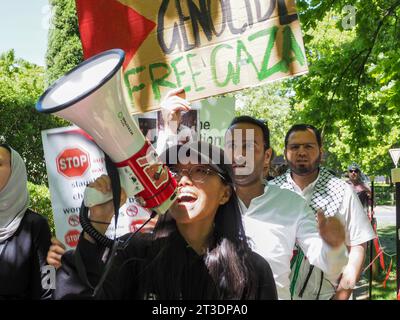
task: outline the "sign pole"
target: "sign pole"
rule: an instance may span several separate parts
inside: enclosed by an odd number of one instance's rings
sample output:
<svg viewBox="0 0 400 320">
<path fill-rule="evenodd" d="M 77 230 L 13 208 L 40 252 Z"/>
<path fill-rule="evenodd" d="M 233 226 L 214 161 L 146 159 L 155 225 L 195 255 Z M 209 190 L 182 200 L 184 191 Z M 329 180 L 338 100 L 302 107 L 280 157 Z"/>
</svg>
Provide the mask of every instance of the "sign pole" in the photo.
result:
<svg viewBox="0 0 400 320">
<path fill-rule="evenodd" d="M 397 266 L 396 270 L 397 282 L 397 292 L 399 292 L 400 286 L 400 279 L 399 274 L 400 262 L 399 264 L 400 258 L 400 241 L 399 237 L 400 217 L 400 182 L 396 182 L 396 237 L 397 247 L 396 245 L 397 251 L 396 249 L 397 255 Z"/>
<path fill-rule="evenodd" d="M 396 199 L 395 197 L 396 205 L 396 274 L 397 290 L 396 292 L 397 300 L 400 300 L 400 276 L 399 272 L 400 264 L 399 266 L 400 258 L 400 237 L 399 239 L 400 234 L 399 230 L 400 226 L 400 168 L 397 168 L 398 162 L 400 158 L 400 147 L 395 149 L 388 149 L 396 168 L 392 169 L 391 172 L 392 183 L 396 184 L 395 185 L 395 190 Z"/>
<path fill-rule="evenodd" d="M 399 292 L 400 286 L 399 267 L 400 269 L 400 241 L 399 237 L 400 233 L 399 231 L 400 225 L 400 168 L 396 168 L 391 170 L 392 176 L 392 182 L 395 183 L 396 193 L 396 264 L 397 262 L 396 269 L 397 289 L 397 293 Z M 397 295 L 397 299 L 399 299 L 399 295 Z"/>
<path fill-rule="evenodd" d="M 372 287 L 373 267 L 372 263 L 373 255 L 373 240 L 369 240 L 369 263 L 371 264 L 369 270 L 369 300 L 372 300 Z M 373 229 L 374 227 L 374 222 L 375 224 L 374 217 L 374 181 L 375 177 L 371 175 L 371 207 L 370 211 L 371 225 Z"/>
</svg>

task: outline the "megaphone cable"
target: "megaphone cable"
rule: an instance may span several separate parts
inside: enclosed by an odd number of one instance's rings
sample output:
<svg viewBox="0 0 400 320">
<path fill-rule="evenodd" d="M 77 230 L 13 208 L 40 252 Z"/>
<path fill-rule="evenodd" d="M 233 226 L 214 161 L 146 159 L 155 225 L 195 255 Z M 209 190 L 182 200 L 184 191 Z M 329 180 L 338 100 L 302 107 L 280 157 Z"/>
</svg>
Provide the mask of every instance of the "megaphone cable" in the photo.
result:
<svg viewBox="0 0 400 320">
<path fill-rule="evenodd" d="M 119 212 L 119 201 L 121 193 L 120 178 L 117 170 L 115 166 L 107 154 L 105 154 L 105 158 L 106 168 L 108 174 L 111 180 L 111 185 L 113 197 L 114 211 L 114 220 L 115 224 L 114 235 L 114 239 L 110 239 L 96 230 L 92 225 L 89 219 L 88 214 L 89 209 L 85 205 L 82 201 L 80 212 L 80 222 L 83 230 L 90 236 L 99 244 L 110 249 L 113 248 L 114 244 L 116 240 L 116 234 Z"/>
<path fill-rule="evenodd" d="M 108 257 L 104 271 L 99 282 L 96 286 L 93 293 L 93 297 L 97 296 L 111 268 L 113 260 L 116 255 L 118 250 L 125 250 L 130 240 L 152 219 L 157 215 L 156 211 L 152 211 L 149 219 L 145 222 L 123 242 L 117 239 L 116 234 L 119 211 L 119 202 L 121 191 L 120 180 L 118 172 L 115 166 L 107 154 L 105 156 L 106 168 L 111 180 L 112 191 L 113 195 L 114 213 L 115 218 L 114 219 L 115 224 L 114 233 L 114 239 L 111 239 L 102 234 L 93 227 L 88 216 L 89 208 L 85 206 L 84 201 L 82 203 L 80 211 L 80 222 L 83 230 L 99 244 L 111 250 L 111 252 Z"/>
</svg>

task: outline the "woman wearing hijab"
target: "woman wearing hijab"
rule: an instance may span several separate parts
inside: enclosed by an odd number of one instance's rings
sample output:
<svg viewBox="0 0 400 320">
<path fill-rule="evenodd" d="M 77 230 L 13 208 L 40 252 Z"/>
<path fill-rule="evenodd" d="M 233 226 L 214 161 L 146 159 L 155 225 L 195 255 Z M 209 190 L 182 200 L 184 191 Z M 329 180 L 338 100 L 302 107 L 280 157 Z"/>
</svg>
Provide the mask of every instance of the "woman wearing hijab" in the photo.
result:
<svg viewBox="0 0 400 320">
<path fill-rule="evenodd" d="M 27 186 L 27 176 L 25 164 L 20 155 L 8 145 L 0 145 L 0 299 L 43 299 L 50 298 L 52 289 L 44 289 L 41 284 L 46 282 L 44 278 L 49 275 L 44 272 L 42 275 L 42 267 L 46 265 L 46 255 L 50 245 L 51 232 L 45 218 L 29 209 L 29 196 Z"/>
<path fill-rule="evenodd" d="M 180 299 L 186 300 L 209 299 L 277 299 L 275 283 L 269 264 L 260 256 L 251 251 L 243 228 L 238 200 L 233 187 L 232 166 L 224 163 L 224 150 L 203 142 L 171 147 L 164 154 L 164 159 L 178 183 L 178 192 L 176 200 L 167 213 L 159 218 L 153 234 L 145 236 L 135 235 L 123 250 L 118 251 L 107 277 L 95 297 L 99 299 Z M 105 248 L 84 232 L 74 254 L 66 253 L 63 257 L 63 263 L 57 274 L 55 298 L 73 299 L 91 297 L 103 274 L 105 266 L 104 258 Z M 93 226 L 103 235 L 113 216 L 113 203 L 109 202 L 91 207 L 90 220 Z M 101 176 L 90 186 L 104 193 L 110 191 L 110 179 L 106 176 Z M 180 163 L 172 162 L 181 151 L 186 152 L 186 159 Z"/>
</svg>

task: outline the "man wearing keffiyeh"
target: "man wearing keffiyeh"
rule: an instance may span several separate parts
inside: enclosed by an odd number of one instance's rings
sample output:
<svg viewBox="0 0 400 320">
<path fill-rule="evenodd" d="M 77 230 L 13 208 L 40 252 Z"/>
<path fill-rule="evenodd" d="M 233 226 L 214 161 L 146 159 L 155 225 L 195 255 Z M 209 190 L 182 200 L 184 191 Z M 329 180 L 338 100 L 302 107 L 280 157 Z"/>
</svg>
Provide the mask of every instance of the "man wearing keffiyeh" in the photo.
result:
<svg viewBox="0 0 400 320">
<path fill-rule="evenodd" d="M 309 264 L 307 259 L 301 253 L 296 255 L 292 268 L 291 278 L 292 282 L 292 299 L 333 299 L 348 300 L 354 287 L 360 276 L 365 256 L 366 243 L 375 237 L 374 232 L 356 194 L 347 183 L 336 177 L 320 165 L 322 154 L 322 144 L 320 132 L 312 125 L 300 124 L 290 128 L 285 138 L 285 155 L 289 168 L 287 172 L 273 181 L 277 185 L 295 192 L 303 197 L 313 210 L 315 214 L 321 209 L 326 216 L 337 216 L 345 226 L 346 234 L 346 243 L 349 253 L 349 260 L 342 273 L 338 277 L 338 283 L 332 283 L 325 278 L 321 270 Z"/>
</svg>

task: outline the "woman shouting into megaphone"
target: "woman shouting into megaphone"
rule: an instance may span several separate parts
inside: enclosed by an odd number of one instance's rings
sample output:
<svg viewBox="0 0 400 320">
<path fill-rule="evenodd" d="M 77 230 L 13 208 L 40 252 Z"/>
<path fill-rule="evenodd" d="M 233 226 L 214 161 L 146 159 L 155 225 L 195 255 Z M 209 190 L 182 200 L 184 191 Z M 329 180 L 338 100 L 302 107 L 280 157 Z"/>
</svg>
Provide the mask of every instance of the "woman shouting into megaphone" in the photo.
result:
<svg viewBox="0 0 400 320">
<path fill-rule="evenodd" d="M 125 249 L 118 251 L 107 276 L 94 298 L 102 299 L 277 299 L 276 287 L 269 264 L 250 249 L 243 227 L 237 198 L 233 186 L 231 165 L 226 163 L 223 150 L 204 142 L 197 142 L 168 148 L 161 157 L 166 163 L 178 183 L 178 192 L 176 200 L 166 214 L 160 217 L 152 234 L 138 234 L 129 241 Z M 93 297 L 93 293 L 102 276 L 105 266 L 104 257 L 105 249 L 90 236 L 84 232 L 75 252 L 66 253 L 63 257 L 63 263 L 57 275 L 55 299 L 86 298 Z M 93 226 L 98 232 L 104 234 L 113 216 L 113 201 L 94 206 L 90 210 L 90 219 Z M 110 179 L 106 176 L 102 176 L 89 186 L 104 193 L 109 192 L 111 187 Z M 184 161 L 177 156 L 184 156 Z"/>
</svg>

